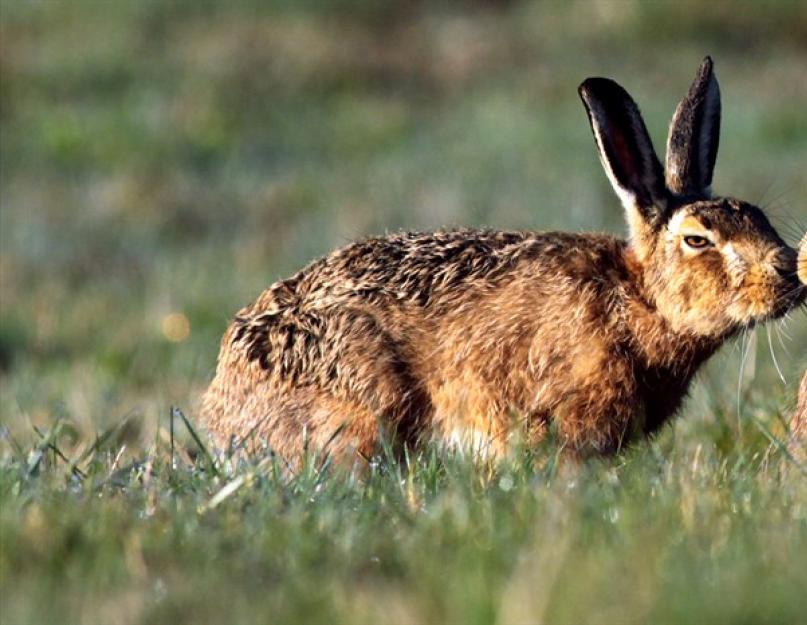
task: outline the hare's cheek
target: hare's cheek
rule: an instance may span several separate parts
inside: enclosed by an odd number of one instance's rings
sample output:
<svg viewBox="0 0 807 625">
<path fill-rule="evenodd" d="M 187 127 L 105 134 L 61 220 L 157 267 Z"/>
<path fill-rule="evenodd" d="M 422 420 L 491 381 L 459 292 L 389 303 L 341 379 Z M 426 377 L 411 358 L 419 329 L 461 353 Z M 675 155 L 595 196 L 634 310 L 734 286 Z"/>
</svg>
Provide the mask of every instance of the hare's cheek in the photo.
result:
<svg viewBox="0 0 807 625">
<path fill-rule="evenodd" d="M 711 278 L 702 281 L 691 289 L 692 293 L 688 306 L 690 311 L 694 314 L 699 314 L 704 320 L 708 319 L 715 323 L 721 323 L 725 318 L 725 311 L 730 302 L 726 300 L 725 295 L 727 291 L 723 282 L 717 279 Z"/>
<path fill-rule="evenodd" d="M 734 289 L 740 289 L 748 277 L 750 267 L 744 258 L 736 252 L 730 244 L 722 248 L 723 262 L 723 270 L 727 278 L 727 283 Z"/>
<path fill-rule="evenodd" d="M 684 293 L 690 292 L 689 300 L 690 306 L 710 313 L 722 310 L 725 306 L 726 296 L 731 293 L 732 289 L 742 277 L 730 274 L 719 254 L 707 252 L 701 254 L 691 262 L 693 266 L 683 286 Z"/>
</svg>

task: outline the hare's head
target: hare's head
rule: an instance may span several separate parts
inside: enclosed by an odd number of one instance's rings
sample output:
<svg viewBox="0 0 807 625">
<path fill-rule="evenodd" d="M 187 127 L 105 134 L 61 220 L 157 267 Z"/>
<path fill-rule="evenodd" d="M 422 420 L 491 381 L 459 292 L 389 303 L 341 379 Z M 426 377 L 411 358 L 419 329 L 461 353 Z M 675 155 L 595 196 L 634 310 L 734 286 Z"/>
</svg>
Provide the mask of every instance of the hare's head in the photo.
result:
<svg viewBox="0 0 807 625">
<path fill-rule="evenodd" d="M 680 103 L 671 122 L 667 144 L 666 177 L 637 106 L 625 90 L 611 79 L 589 78 L 578 89 L 586 108 L 603 166 L 626 211 L 630 234 L 630 248 L 643 272 L 647 298 L 676 330 L 704 336 L 719 336 L 757 322 L 782 315 L 804 298 L 806 289 L 798 284 L 796 251 L 786 245 L 759 208 L 737 199 L 712 196 L 711 183 L 718 147 L 721 110 L 720 93 L 710 57 L 705 58 L 687 95 Z"/>
</svg>

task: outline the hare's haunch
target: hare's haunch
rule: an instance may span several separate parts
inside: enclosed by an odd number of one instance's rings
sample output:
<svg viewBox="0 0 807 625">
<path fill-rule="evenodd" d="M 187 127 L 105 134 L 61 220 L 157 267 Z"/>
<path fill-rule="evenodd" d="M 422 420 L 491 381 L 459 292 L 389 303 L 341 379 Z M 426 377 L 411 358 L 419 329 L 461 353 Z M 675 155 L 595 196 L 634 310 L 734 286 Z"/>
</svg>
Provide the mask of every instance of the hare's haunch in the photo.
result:
<svg viewBox="0 0 807 625">
<path fill-rule="evenodd" d="M 382 435 L 409 445 L 428 438 L 494 455 L 504 453 L 514 439 L 536 443 L 553 423 L 565 447 L 578 453 L 613 452 L 633 437 L 655 432 L 678 408 L 697 369 L 727 339 L 745 327 L 783 315 L 806 297 L 796 278 L 796 252 L 784 243 L 759 208 L 736 199 L 713 196 L 710 189 L 719 136 L 720 92 L 708 57 L 672 120 L 667 147 L 666 172 L 657 157 L 636 104 L 621 87 L 609 79 L 590 78 L 579 87 L 602 163 L 628 217 L 628 241 L 605 235 L 464 230 L 426 234 L 399 234 L 356 242 L 310 264 L 291 278 L 274 284 L 252 304 L 239 311 L 224 335 L 216 375 L 202 402 L 205 424 L 223 448 L 236 440 L 251 449 L 268 448 L 294 462 L 306 445 L 347 459 L 373 456 Z"/>
</svg>

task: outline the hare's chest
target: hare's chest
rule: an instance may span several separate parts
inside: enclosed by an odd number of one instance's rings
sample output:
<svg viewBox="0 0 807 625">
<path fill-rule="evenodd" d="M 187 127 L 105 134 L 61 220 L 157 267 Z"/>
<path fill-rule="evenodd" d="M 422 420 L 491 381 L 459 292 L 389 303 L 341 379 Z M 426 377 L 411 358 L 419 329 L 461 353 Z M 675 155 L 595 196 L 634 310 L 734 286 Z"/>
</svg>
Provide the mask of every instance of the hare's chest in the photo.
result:
<svg viewBox="0 0 807 625">
<path fill-rule="evenodd" d="M 637 375 L 637 392 L 645 407 L 642 428 L 645 434 L 650 434 L 656 431 L 667 422 L 680 407 L 686 396 L 693 374 L 683 374 L 679 371 L 668 367 L 652 367 L 641 371 Z"/>
</svg>

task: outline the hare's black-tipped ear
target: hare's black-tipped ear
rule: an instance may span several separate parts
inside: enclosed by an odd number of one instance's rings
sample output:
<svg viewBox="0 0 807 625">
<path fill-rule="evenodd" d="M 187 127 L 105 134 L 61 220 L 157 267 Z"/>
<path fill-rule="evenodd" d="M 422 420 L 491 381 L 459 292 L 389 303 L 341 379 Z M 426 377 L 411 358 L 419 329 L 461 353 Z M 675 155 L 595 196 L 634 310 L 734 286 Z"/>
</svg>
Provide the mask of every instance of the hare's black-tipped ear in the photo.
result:
<svg viewBox="0 0 807 625">
<path fill-rule="evenodd" d="M 603 166 L 611 183 L 626 209 L 630 228 L 634 236 L 647 227 L 654 227 L 666 208 L 666 194 L 663 171 L 638 108 L 626 91 L 614 81 L 604 78 L 589 78 L 581 84 L 578 90 L 587 112 Z"/>
<path fill-rule="evenodd" d="M 707 56 L 703 61 L 686 97 L 680 102 L 672 119 L 667 143 L 666 166 L 666 182 L 669 189 L 677 194 L 700 194 L 709 195 L 718 150 L 721 118 L 721 102 L 719 86 L 713 71 L 712 59 Z"/>
</svg>

